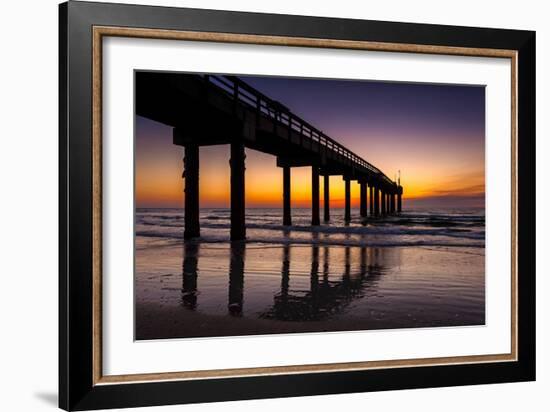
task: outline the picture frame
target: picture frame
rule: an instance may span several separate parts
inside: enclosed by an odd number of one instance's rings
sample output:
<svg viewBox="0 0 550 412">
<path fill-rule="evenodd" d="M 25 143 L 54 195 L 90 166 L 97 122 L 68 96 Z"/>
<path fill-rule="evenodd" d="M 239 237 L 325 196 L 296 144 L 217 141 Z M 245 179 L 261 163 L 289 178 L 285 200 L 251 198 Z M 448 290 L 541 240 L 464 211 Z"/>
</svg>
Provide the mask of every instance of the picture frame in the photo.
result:
<svg viewBox="0 0 550 412">
<path fill-rule="evenodd" d="M 535 380 L 535 32 L 525 31 L 295 16 L 71 1 L 59 7 L 59 288 L 59 406 L 66 410 L 82 410 L 328 394 L 524 381 Z M 250 368 L 147 373 L 110 376 L 103 373 L 103 329 L 104 323 L 102 278 L 102 185 L 109 177 L 102 173 L 102 120 L 104 116 L 102 80 L 102 40 L 108 37 L 313 48 L 510 59 L 511 65 L 511 102 L 509 122 L 512 142 L 511 157 L 511 274 L 510 353 L 354 362 L 301 365 L 297 364 Z"/>
</svg>

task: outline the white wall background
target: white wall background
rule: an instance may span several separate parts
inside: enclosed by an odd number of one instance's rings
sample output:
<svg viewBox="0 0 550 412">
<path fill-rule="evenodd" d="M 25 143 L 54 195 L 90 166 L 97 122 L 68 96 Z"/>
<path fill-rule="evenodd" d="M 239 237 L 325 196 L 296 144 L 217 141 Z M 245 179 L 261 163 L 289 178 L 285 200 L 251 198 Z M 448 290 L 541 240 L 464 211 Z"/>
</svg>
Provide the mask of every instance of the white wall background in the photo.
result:
<svg viewBox="0 0 550 412">
<path fill-rule="evenodd" d="M 57 400 L 57 79 L 57 0 L 28 0 L 23 2 L 3 2 L 0 8 L 0 145 L 0 337 L 0 409 L 8 411 L 35 411 L 54 410 Z M 542 260 L 549 246 L 545 235 L 550 228 L 543 216 L 549 197 L 544 189 L 545 177 L 550 176 L 549 163 L 543 158 L 549 155 L 549 117 L 550 29 L 545 2 L 539 0 L 495 1 L 463 0 L 459 2 L 443 2 L 435 0 L 364 2 L 349 0 L 328 1 L 284 0 L 265 2 L 250 0 L 205 0 L 157 1 L 151 0 L 144 3 L 220 9 L 459 25 L 529 29 L 537 31 L 537 162 L 538 185 L 537 276 L 538 380 L 534 383 L 509 384 L 312 397 L 151 408 L 145 410 L 216 411 L 278 411 L 282 409 L 335 410 L 351 409 L 427 411 L 460 411 L 487 408 L 500 411 L 547 410 L 549 402 L 546 393 L 550 385 L 550 357 L 548 352 L 550 333 L 550 304 L 546 296 L 549 291 L 548 264 Z"/>
</svg>

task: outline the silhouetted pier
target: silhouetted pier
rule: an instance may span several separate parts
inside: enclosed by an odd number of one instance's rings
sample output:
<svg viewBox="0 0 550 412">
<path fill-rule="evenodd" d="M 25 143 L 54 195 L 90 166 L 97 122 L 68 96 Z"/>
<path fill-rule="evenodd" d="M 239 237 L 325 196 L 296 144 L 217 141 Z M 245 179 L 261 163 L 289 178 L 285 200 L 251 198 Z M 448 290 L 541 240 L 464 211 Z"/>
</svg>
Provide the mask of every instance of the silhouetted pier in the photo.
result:
<svg viewBox="0 0 550 412">
<path fill-rule="evenodd" d="M 345 222 L 351 221 L 351 181 L 357 181 L 360 186 L 360 217 L 377 216 L 401 212 L 403 188 L 377 168 L 293 113 L 282 104 L 269 98 L 237 77 L 153 72 L 136 72 L 136 114 L 172 127 L 174 144 L 184 147 L 185 211 L 184 237 L 188 239 L 200 236 L 199 211 L 199 146 L 230 144 L 231 192 L 231 240 L 240 240 L 246 238 L 245 221 L 245 147 L 274 155 L 277 159 L 277 166 L 283 168 L 283 225 L 291 225 L 291 167 L 311 167 L 312 183 L 312 225 L 320 225 L 319 177 L 324 177 L 324 222 L 330 221 L 330 197 L 329 176 L 341 175 L 345 182 Z"/>
</svg>

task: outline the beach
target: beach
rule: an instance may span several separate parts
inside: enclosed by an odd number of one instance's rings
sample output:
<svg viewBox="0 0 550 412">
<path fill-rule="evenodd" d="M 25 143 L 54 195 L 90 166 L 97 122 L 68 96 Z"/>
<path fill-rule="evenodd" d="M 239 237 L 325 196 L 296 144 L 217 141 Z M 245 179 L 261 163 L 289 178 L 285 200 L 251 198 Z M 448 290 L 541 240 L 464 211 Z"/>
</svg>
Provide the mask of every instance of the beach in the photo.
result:
<svg viewBox="0 0 550 412">
<path fill-rule="evenodd" d="M 136 215 L 135 292 L 135 336 L 137 340 L 292 333 L 483 325 L 485 321 L 485 235 L 483 210 L 408 211 L 400 215 L 379 219 L 355 219 L 348 225 L 344 225 L 336 209 L 330 224 L 313 227 L 309 224 L 309 210 L 295 210 L 292 227 L 282 227 L 280 209 L 247 209 L 247 241 L 228 241 L 229 213 L 227 209 L 201 210 L 201 239 L 183 242 L 183 211 L 179 209 L 138 209 Z"/>
</svg>

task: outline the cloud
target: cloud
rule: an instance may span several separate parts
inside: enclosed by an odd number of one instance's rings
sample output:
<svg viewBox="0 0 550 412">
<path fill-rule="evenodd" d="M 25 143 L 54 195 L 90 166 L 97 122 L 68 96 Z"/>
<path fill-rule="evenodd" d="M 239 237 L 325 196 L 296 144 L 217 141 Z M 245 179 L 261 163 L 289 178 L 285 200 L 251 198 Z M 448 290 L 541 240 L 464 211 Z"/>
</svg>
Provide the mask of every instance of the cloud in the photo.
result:
<svg viewBox="0 0 550 412">
<path fill-rule="evenodd" d="M 441 189 L 431 190 L 431 193 L 433 193 L 432 197 L 437 196 L 473 196 L 482 194 L 485 195 L 485 184 L 478 184 L 474 185 L 452 189 Z"/>
<path fill-rule="evenodd" d="M 449 207 L 453 208 L 464 207 L 485 207 L 485 194 L 478 194 L 469 196 L 463 195 L 456 196 L 451 195 L 439 196 L 431 196 L 419 198 L 404 199 L 403 209 L 406 209 L 408 205 L 415 207 L 443 207 L 447 208 Z"/>
</svg>

